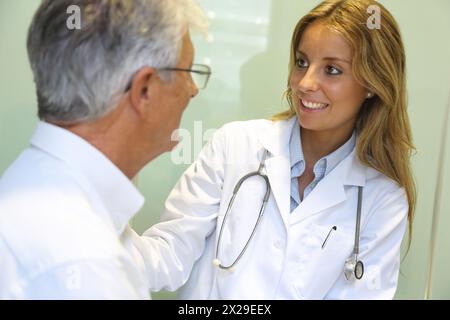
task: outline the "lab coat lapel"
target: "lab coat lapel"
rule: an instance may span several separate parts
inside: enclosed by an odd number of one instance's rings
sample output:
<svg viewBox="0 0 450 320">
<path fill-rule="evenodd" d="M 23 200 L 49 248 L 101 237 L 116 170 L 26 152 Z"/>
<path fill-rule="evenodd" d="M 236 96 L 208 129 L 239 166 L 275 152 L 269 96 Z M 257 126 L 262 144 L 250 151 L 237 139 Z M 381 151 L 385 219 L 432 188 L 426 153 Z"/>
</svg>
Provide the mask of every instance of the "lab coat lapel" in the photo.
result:
<svg viewBox="0 0 450 320">
<path fill-rule="evenodd" d="M 265 163 L 266 172 L 269 179 L 272 192 L 279 210 L 287 227 L 288 223 L 290 210 L 290 182 L 291 176 L 290 169 L 289 146 L 289 140 L 292 128 L 297 122 L 297 118 L 295 117 L 285 121 L 275 121 L 272 130 L 268 130 L 260 135 L 260 142 L 270 153 Z"/>
<path fill-rule="evenodd" d="M 346 197 L 343 182 L 343 172 L 342 168 L 336 167 L 336 168 L 317 184 L 317 185 L 311 192 L 299 205 L 292 213 L 291 224 L 294 224 L 303 220 L 313 215 L 340 203 L 345 201 Z"/>
<path fill-rule="evenodd" d="M 267 160 L 266 161 L 266 169 L 270 184 L 272 192 L 277 204 L 279 210 L 282 215 L 285 222 L 290 210 L 290 166 L 289 158 L 280 155 L 274 156 Z"/>
<path fill-rule="evenodd" d="M 364 186 L 365 182 L 365 172 L 366 168 L 357 160 L 356 147 L 344 160 L 325 177 L 324 177 L 304 200 L 299 205 L 292 213 L 291 221 L 291 225 L 299 222 L 305 219 L 330 208 L 346 200 L 345 186 Z"/>
</svg>

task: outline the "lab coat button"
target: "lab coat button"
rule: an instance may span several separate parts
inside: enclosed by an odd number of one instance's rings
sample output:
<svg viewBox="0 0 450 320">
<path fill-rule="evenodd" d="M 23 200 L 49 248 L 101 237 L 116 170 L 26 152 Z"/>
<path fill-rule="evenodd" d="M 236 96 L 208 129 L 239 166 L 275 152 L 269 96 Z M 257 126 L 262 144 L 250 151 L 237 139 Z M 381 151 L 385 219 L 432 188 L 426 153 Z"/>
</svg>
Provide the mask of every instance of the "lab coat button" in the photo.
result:
<svg viewBox="0 0 450 320">
<path fill-rule="evenodd" d="M 275 242 L 274 240 L 274 244 L 275 248 L 280 249 L 282 249 L 284 246 L 283 241 L 279 240 L 276 240 Z"/>
</svg>

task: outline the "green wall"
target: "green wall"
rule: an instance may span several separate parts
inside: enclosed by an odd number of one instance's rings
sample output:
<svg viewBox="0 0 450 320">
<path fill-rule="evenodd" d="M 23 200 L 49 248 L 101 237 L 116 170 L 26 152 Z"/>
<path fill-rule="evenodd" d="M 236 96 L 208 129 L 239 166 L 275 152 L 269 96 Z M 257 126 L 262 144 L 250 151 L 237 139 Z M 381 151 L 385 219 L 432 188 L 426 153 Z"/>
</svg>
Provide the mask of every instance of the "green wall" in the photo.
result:
<svg viewBox="0 0 450 320">
<path fill-rule="evenodd" d="M 446 107 L 449 103 L 450 83 L 450 43 L 448 36 L 450 29 L 450 0 L 422 0 L 386 0 L 381 2 L 393 13 L 400 25 L 406 46 L 408 73 L 409 109 L 415 142 L 418 152 L 413 161 L 418 187 L 418 202 L 411 248 L 403 261 L 397 294 L 397 299 L 423 299 L 425 294 L 430 256 L 430 240 L 438 176 L 442 176 L 441 191 L 441 200 L 437 205 L 438 213 L 435 231 L 435 248 L 431 273 L 431 299 L 450 299 L 450 276 L 448 272 L 450 263 L 450 232 L 450 202 L 446 196 L 450 193 L 450 148 L 448 144 L 441 172 L 438 172 Z M 320 1 L 270 0 L 202 0 L 201 4 L 211 18 L 210 35 L 207 40 L 195 36 L 196 52 L 196 62 L 211 64 L 213 72 L 208 88 L 192 101 L 183 118 L 182 127 L 188 130 L 193 141 L 189 162 L 194 159 L 200 148 L 207 129 L 218 128 L 228 121 L 267 117 L 284 109 L 286 105 L 281 98 L 286 82 L 290 39 L 293 27 L 299 18 Z M 0 0 L 0 147 L 0 172 L 2 172 L 27 144 L 37 119 L 34 88 L 25 48 L 26 33 L 32 15 L 39 1 L 21 0 Z M 134 228 L 140 233 L 157 221 L 165 199 L 173 186 L 188 164 L 174 164 L 170 154 L 164 154 L 147 166 L 140 174 L 137 183 L 147 200 L 143 209 L 132 222 Z M 174 298 L 174 293 L 157 293 L 153 298 Z"/>
</svg>

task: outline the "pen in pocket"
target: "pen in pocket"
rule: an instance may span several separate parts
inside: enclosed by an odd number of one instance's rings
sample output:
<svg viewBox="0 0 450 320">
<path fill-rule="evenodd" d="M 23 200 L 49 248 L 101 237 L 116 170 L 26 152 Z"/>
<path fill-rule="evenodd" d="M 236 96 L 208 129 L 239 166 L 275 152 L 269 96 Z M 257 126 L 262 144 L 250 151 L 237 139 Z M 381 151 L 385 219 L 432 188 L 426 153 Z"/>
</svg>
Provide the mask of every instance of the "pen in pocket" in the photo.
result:
<svg viewBox="0 0 450 320">
<path fill-rule="evenodd" d="M 323 243 L 321 248 L 324 249 L 325 246 L 332 232 L 337 230 L 337 227 L 335 226 L 333 226 L 330 230 L 328 234 Z"/>
</svg>

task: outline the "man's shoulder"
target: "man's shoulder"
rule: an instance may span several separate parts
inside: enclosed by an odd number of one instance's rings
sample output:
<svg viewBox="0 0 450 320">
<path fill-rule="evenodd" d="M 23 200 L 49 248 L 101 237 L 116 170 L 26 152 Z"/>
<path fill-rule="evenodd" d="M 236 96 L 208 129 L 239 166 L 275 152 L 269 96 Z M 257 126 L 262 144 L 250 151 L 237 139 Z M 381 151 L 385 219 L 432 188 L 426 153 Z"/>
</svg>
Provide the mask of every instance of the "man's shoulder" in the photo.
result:
<svg viewBox="0 0 450 320">
<path fill-rule="evenodd" d="M 73 169 L 69 168 L 61 161 L 33 148 L 27 148 L 5 172 L 0 181 L 0 221 L 16 223 L 21 221 L 28 222 L 35 222 L 42 224 L 53 221 L 63 214 L 68 216 L 76 211 L 80 214 L 87 213 L 91 210 L 86 190 L 88 183 L 84 187 L 82 177 Z"/>
<path fill-rule="evenodd" d="M 44 188 L 47 186 L 53 186 L 57 184 L 67 186 L 74 185 L 75 181 L 74 176 L 76 171 L 68 167 L 65 163 L 41 150 L 33 147 L 29 147 L 22 152 L 18 157 L 4 172 L 0 179 L 0 196 L 8 195 L 16 190 L 23 190 L 33 191 Z"/>
<path fill-rule="evenodd" d="M 4 174 L 0 182 L 0 231 L 3 239 L 21 266 L 26 269 L 40 269 L 73 260 L 109 257 L 116 254 L 119 242 L 114 230 L 102 216 L 96 212 L 89 199 L 85 189 L 81 186 L 82 182 L 77 176 L 76 171 L 72 171 L 56 160 L 32 149 L 26 149 Z"/>
<path fill-rule="evenodd" d="M 121 255 L 122 251 L 119 239 L 112 228 L 99 217 L 94 214 L 89 214 L 82 206 L 74 204 L 74 207 L 66 211 L 62 210 L 57 211 L 50 208 L 46 213 L 40 208 L 28 213 L 21 210 L 9 211 L 7 216 L 2 216 L 0 226 L 0 232 L 5 243 L 16 260 L 17 265 L 24 270 L 30 270 L 37 273 L 42 272 L 55 266 L 77 261 L 83 261 L 95 259 L 108 259 Z M 0 203 L 0 210 L 5 209 Z"/>
</svg>

